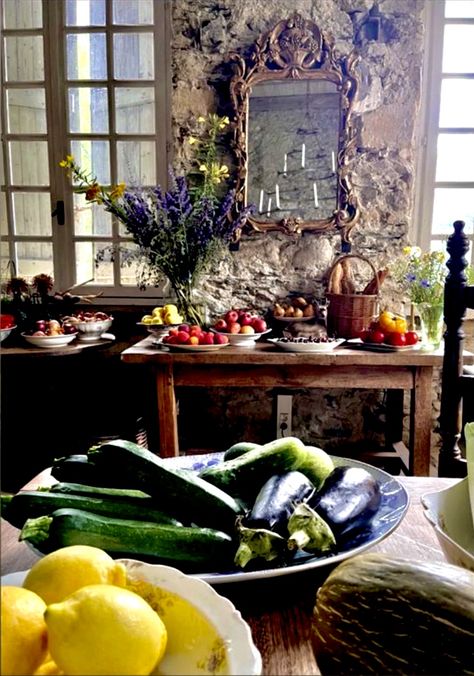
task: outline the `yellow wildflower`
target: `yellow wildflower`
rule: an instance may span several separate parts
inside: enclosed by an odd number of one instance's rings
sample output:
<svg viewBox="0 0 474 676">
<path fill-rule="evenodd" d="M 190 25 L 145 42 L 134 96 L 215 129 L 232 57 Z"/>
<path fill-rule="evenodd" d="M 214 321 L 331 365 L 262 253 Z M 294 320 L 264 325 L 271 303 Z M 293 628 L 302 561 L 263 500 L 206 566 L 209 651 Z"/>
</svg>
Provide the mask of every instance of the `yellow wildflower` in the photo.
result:
<svg viewBox="0 0 474 676">
<path fill-rule="evenodd" d="M 64 167 L 72 167 L 74 163 L 74 157 L 71 155 L 67 155 L 65 160 L 63 160 L 59 162 L 59 166 Z"/>
<path fill-rule="evenodd" d="M 222 117 L 219 123 L 219 129 L 224 129 L 230 122 L 229 117 L 227 116 L 223 116 L 225 117 Z"/>
<path fill-rule="evenodd" d="M 197 119 L 198 122 L 202 123 L 206 121 L 206 118 L 203 116 L 199 116 Z"/>
<path fill-rule="evenodd" d="M 112 199 L 116 199 L 122 197 L 126 187 L 126 184 L 123 182 L 115 186 L 110 192 L 110 196 Z"/>
<path fill-rule="evenodd" d="M 198 141 L 195 137 L 191 136 L 190 136 L 188 140 L 189 144 L 192 145 L 196 144 Z"/>
</svg>

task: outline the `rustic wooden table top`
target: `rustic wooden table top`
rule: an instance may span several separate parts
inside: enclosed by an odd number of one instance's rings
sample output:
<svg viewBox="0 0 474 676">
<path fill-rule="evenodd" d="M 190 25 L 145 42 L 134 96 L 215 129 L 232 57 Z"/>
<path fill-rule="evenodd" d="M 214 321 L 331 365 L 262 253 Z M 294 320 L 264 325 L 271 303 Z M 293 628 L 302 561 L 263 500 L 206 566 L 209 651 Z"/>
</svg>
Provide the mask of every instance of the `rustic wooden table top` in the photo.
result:
<svg viewBox="0 0 474 676">
<path fill-rule="evenodd" d="M 262 654 L 263 664 L 263 674 L 275 676 L 312 675 L 320 673 L 311 647 L 310 630 L 310 620 L 317 589 L 331 570 L 330 566 L 306 573 L 297 573 L 283 577 L 216 586 L 217 591 L 231 599 L 251 628 L 255 644 Z M 397 477 L 410 494 L 410 504 L 406 516 L 396 530 L 383 541 L 369 551 L 424 561 L 446 561 L 432 528 L 424 516 L 420 498 L 424 493 L 440 490 L 453 484 L 458 480 L 426 477 Z M 39 557 L 23 543 L 18 542 L 19 531 L 2 519 L 1 530 L 1 575 L 13 572 L 28 569 Z M 28 488 L 49 483 L 51 479 L 46 470 L 29 483 Z"/>
</svg>

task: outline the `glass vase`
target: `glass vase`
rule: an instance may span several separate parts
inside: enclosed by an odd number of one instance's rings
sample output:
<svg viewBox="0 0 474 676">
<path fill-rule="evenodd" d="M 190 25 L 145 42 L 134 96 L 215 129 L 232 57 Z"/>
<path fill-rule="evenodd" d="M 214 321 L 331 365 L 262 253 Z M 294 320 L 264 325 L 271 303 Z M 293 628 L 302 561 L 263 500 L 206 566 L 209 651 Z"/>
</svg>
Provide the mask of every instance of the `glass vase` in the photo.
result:
<svg viewBox="0 0 474 676">
<path fill-rule="evenodd" d="M 418 303 L 417 307 L 420 320 L 421 338 L 421 348 L 429 351 L 438 349 L 442 340 L 444 321 L 443 311 L 444 307 L 442 302 L 438 303 Z"/>
<path fill-rule="evenodd" d="M 176 297 L 178 309 L 185 322 L 196 325 L 202 326 L 205 321 L 205 309 L 201 304 L 197 303 L 194 297 L 194 288 L 190 282 L 177 282 L 172 284 Z"/>
</svg>

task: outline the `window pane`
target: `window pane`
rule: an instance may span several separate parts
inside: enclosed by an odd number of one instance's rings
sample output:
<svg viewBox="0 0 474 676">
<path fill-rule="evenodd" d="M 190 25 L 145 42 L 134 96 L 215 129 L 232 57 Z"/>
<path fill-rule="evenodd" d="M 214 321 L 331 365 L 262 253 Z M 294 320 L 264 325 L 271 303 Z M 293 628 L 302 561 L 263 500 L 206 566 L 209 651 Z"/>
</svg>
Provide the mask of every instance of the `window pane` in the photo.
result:
<svg viewBox="0 0 474 676">
<path fill-rule="evenodd" d="M 66 0 L 66 25 L 71 26 L 100 26 L 105 25 L 105 4 L 104 0 Z"/>
<path fill-rule="evenodd" d="M 101 33 L 92 34 L 85 33 L 77 35 L 67 34 L 67 75 L 70 80 L 84 79 L 88 80 L 101 79 L 106 79 L 107 75 L 105 34 Z"/>
<path fill-rule="evenodd" d="M 14 234 L 19 235 L 28 235 L 51 236 L 52 232 L 51 209 L 50 193 L 20 193 L 18 192 L 13 194 L 14 228 Z"/>
<path fill-rule="evenodd" d="M 474 134 L 439 134 L 438 139 L 438 145 L 436 175 L 436 181 L 456 181 L 463 182 L 474 181 L 474 163 L 472 159 L 474 156 Z"/>
<path fill-rule="evenodd" d="M 434 235 L 451 234 L 453 231 L 453 222 L 456 220 L 462 220 L 466 223 L 465 230 L 466 234 L 474 234 L 474 189 L 436 188 L 434 195 L 433 218 L 432 231 Z"/>
<path fill-rule="evenodd" d="M 47 133 L 46 118 L 45 93 L 44 89 L 28 89 L 9 89 L 7 92 L 7 105 L 8 127 L 10 133 Z"/>
<path fill-rule="evenodd" d="M 153 35 L 150 33 L 122 33 L 113 35 L 114 53 L 114 74 L 117 79 L 134 79 L 138 80 L 147 79 L 153 79 L 154 75 L 154 62 Z"/>
<path fill-rule="evenodd" d="M 7 221 L 6 196 L 5 193 L 0 192 L 0 234 L 5 236 L 8 232 Z M 4 247 L 3 242 L 1 247 Z"/>
<path fill-rule="evenodd" d="M 13 184 L 18 185 L 25 185 L 32 186 L 36 185 L 43 186 L 49 185 L 48 149 L 46 141 L 13 141 L 9 144 L 12 179 Z"/>
<path fill-rule="evenodd" d="M 113 272 L 113 264 L 107 256 L 104 262 L 100 262 L 97 267 L 95 263 L 96 256 L 99 251 L 111 245 L 97 242 L 77 242 L 75 246 L 76 258 L 76 274 L 77 284 L 82 284 L 86 282 L 100 285 L 109 286 L 114 283 Z"/>
<path fill-rule="evenodd" d="M 123 243 L 121 246 L 121 256 L 120 279 L 120 284 L 137 287 L 137 262 L 132 259 L 125 262 L 127 260 L 126 253 L 128 251 L 136 251 L 136 245 L 129 243 Z"/>
<path fill-rule="evenodd" d="M 148 25 L 153 23 L 153 7 L 152 0 L 113 0 L 113 24 L 132 25 L 141 25 L 146 24 Z"/>
<path fill-rule="evenodd" d="M 17 264 L 17 275 L 30 278 L 38 274 L 48 274 L 54 278 L 53 253 L 52 243 L 48 242 L 35 243 L 29 242 L 19 242 L 16 244 Z"/>
<path fill-rule="evenodd" d="M 474 127 L 474 80 L 460 79 L 445 80 L 444 79 L 441 84 L 440 120 L 438 124 L 442 127 Z"/>
<path fill-rule="evenodd" d="M 4 26 L 8 29 L 19 29 L 38 28 L 42 27 L 42 0 L 3 0 L 4 12 Z"/>
<path fill-rule="evenodd" d="M 474 0 L 446 0 L 445 5 L 445 17 L 450 18 L 474 18 Z"/>
<path fill-rule="evenodd" d="M 474 25 L 446 25 L 444 31 L 443 62 L 442 69 L 444 73 L 463 73 L 474 72 Z"/>
<path fill-rule="evenodd" d="M 105 211 L 104 207 L 94 203 L 86 202 L 84 195 L 80 194 L 74 194 L 74 226 L 75 234 L 81 236 L 95 235 L 112 236 L 112 225 L 111 214 Z"/>
<path fill-rule="evenodd" d="M 138 88 L 116 88 L 115 93 L 116 121 L 116 131 L 119 133 L 136 133 L 153 134 L 155 131 L 155 118 L 154 89 L 150 87 Z"/>
<path fill-rule="evenodd" d="M 108 133 L 108 111 L 107 90 L 104 88 L 96 88 L 80 87 L 80 88 L 69 88 L 69 128 L 71 132 L 78 133 Z"/>
<path fill-rule="evenodd" d="M 145 185 L 151 186 L 156 184 L 155 160 L 155 143 L 151 141 L 133 141 L 129 142 L 117 142 L 117 159 L 119 180 L 124 182 L 130 186 Z"/>
<path fill-rule="evenodd" d="M 82 140 L 80 141 L 72 141 L 71 145 L 72 155 L 83 171 L 96 177 L 100 184 L 109 185 L 111 181 L 110 174 L 109 141 L 94 141 Z"/>
<path fill-rule="evenodd" d="M 44 65 L 43 42 L 42 36 L 23 36 L 19 37 L 5 37 L 6 64 L 6 77 L 7 81 L 33 81 L 44 80 Z"/>
</svg>

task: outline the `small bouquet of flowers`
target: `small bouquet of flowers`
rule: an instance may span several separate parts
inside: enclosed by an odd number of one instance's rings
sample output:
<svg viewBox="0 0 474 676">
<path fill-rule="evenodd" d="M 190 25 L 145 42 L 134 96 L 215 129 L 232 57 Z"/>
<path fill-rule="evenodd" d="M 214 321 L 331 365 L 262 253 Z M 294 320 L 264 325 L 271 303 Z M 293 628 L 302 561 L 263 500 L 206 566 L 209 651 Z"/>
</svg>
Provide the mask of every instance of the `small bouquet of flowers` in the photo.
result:
<svg viewBox="0 0 474 676">
<path fill-rule="evenodd" d="M 403 292 L 412 303 L 418 304 L 422 303 L 439 304 L 443 302 L 444 285 L 446 276 L 448 271 L 446 265 L 446 254 L 441 251 L 422 252 L 421 248 L 414 246 L 408 246 L 403 249 L 403 256 L 395 264 L 392 269 L 392 276 L 399 284 Z"/>
</svg>

